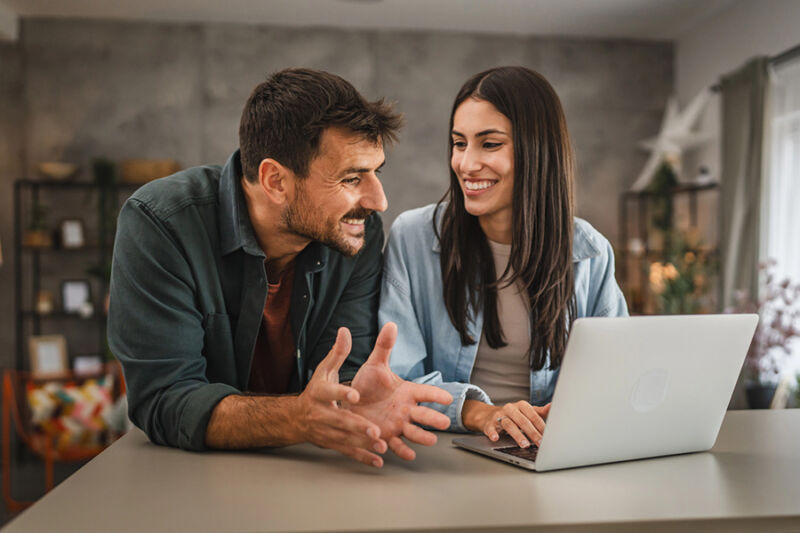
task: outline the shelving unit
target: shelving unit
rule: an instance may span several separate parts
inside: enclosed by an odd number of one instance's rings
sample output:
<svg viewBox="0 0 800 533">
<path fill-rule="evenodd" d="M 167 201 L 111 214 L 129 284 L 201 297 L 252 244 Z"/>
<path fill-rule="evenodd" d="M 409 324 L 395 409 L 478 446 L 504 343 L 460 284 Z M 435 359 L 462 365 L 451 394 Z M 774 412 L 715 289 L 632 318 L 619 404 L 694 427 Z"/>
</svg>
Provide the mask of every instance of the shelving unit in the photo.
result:
<svg viewBox="0 0 800 533">
<path fill-rule="evenodd" d="M 621 194 L 619 205 L 619 221 L 621 246 L 618 252 L 619 259 L 617 268 L 621 285 L 629 303 L 631 314 L 646 314 L 649 294 L 649 266 L 652 262 L 665 260 L 666 251 L 652 246 L 650 222 L 651 212 L 651 200 L 655 197 L 654 193 L 646 191 L 639 192 L 627 191 Z M 671 197 L 674 206 L 677 199 L 684 197 L 688 199 L 688 228 L 697 228 L 699 221 L 699 195 L 706 193 L 718 193 L 718 183 L 700 185 L 682 184 L 672 188 Z M 717 253 L 716 243 L 699 250 L 710 257 Z M 640 247 L 632 249 L 631 245 L 632 239 L 637 239 Z"/>
<path fill-rule="evenodd" d="M 14 183 L 14 211 L 16 350 L 15 366 L 17 370 L 28 370 L 27 344 L 30 335 L 42 335 L 45 329 L 51 334 L 74 332 L 78 330 L 96 338 L 96 353 L 102 355 L 105 351 L 105 316 L 103 303 L 107 289 L 107 280 L 101 279 L 92 284 L 100 290 L 93 290 L 90 297 L 95 311 L 89 319 L 54 308 L 51 313 L 42 314 L 35 311 L 36 298 L 45 280 L 49 281 L 90 277 L 86 271 L 91 265 L 104 265 L 109 264 L 113 247 L 113 225 L 103 213 L 116 212 L 124 200 L 141 185 L 121 184 L 102 186 L 94 183 L 77 181 L 19 180 Z M 58 210 L 65 217 L 81 218 L 84 222 L 84 239 L 88 241 L 80 248 L 39 247 L 23 246 L 23 240 L 26 224 L 30 222 L 34 206 L 41 205 L 43 201 L 58 202 Z M 59 275 L 45 272 L 44 267 L 64 268 Z M 86 202 L 97 202 L 91 209 L 86 209 Z"/>
</svg>

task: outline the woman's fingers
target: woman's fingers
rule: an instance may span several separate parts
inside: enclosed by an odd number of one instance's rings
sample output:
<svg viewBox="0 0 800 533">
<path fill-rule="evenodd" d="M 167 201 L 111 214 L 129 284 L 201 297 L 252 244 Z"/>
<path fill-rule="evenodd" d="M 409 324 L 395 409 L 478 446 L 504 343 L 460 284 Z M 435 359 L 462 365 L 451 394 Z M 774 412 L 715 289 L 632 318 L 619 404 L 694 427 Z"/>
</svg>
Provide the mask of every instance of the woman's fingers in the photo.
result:
<svg viewBox="0 0 800 533">
<path fill-rule="evenodd" d="M 541 433 L 534 424 L 532 420 L 527 417 L 519 408 L 515 408 L 508 413 L 508 416 L 516 425 L 528 438 L 532 442 L 538 445 L 541 440 Z M 534 413 L 534 414 L 540 422 L 542 420 Z"/>
<path fill-rule="evenodd" d="M 515 422 L 508 416 L 502 416 L 500 419 L 500 424 L 502 428 L 507 434 L 513 438 L 517 445 L 523 448 L 529 448 L 530 443 Z"/>
<path fill-rule="evenodd" d="M 483 429 L 484 434 L 493 442 L 499 440 L 498 421 L 499 416 L 493 416 L 485 425 Z"/>
<path fill-rule="evenodd" d="M 493 442 L 499 438 L 499 430 L 505 431 L 520 447 L 527 448 L 531 442 L 538 446 L 541 442 L 542 437 L 546 424 L 542 415 L 546 416 L 550 408 L 535 407 L 524 401 L 506 404 L 496 412 L 495 418 L 485 424 L 484 432 Z"/>
<path fill-rule="evenodd" d="M 541 408 L 537 408 L 525 402 L 519 406 L 521 412 L 532 424 L 541 438 L 546 426 L 545 420 L 542 414 Z"/>
</svg>

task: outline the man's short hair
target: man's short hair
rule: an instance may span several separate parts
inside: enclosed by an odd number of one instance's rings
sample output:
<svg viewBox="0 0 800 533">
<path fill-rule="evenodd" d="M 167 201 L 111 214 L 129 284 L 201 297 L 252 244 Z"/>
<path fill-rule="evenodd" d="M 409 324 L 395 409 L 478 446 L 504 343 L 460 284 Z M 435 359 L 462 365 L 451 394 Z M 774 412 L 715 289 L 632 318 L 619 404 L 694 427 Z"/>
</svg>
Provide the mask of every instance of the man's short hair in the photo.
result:
<svg viewBox="0 0 800 533">
<path fill-rule="evenodd" d="M 239 131 L 241 162 L 244 176 L 251 181 L 257 181 L 259 165 L 263 159 L 272 158 L 290 169 L 299 177 L 307 177 L 311 161 L 318 155 L 322 133 L 328 128 L 336 126 L 345 128 L 369 141 L 386 145 L 396 140 L 397 132 L 402 124 L 402 116 L 382 99 L 370 103 L 348 82 L 339 76 L 322 71 L 302 68 L 289 68 L 275 73 L 254 89 L 243 110 Z"/>
</svg>

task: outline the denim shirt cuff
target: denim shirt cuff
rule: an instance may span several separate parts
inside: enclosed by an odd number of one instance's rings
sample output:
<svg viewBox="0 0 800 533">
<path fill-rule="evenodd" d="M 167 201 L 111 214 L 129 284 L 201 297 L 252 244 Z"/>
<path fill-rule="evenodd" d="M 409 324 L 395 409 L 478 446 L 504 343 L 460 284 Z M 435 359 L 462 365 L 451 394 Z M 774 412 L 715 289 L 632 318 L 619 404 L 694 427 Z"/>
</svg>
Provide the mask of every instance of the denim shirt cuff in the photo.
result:
<svg viewBox="0 0 800 533">
<path fill-rule="evenodd" d="M 488 395 L 481 389 L 475 385 L 456 382 L 446 382 L 437 384 L 437 386 L 447 391 L 453 398 L 453 402 L 447 406 L 443 406 L 439 404 L 425 404 L 442 412 L 450 418 L 450 426 L 447 431 L 460 432 L 470 432 L 463 424 L 462 415 L 463 406 L 466 400 L 477 400 L 488 404 L 493 405 Z"/>
</svg>

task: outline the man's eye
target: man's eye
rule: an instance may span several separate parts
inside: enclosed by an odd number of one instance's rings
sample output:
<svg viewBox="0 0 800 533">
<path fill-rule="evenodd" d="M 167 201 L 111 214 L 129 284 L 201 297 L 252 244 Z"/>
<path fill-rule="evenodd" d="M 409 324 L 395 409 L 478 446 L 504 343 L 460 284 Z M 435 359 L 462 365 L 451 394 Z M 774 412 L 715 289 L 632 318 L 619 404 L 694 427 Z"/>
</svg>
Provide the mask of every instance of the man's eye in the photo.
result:
<svg viewBox="0 0 800 533">
<path fill-rule="evenodd" d="M 361 179 L 360 177 L 353 177 L 351 178 L 346 178 L 342 180 L 342 184 L 343 183 L 350 185 L 355 185 L 359 183 L 360 183 Z"/>
</svg>

